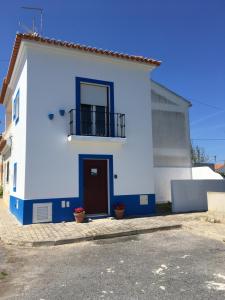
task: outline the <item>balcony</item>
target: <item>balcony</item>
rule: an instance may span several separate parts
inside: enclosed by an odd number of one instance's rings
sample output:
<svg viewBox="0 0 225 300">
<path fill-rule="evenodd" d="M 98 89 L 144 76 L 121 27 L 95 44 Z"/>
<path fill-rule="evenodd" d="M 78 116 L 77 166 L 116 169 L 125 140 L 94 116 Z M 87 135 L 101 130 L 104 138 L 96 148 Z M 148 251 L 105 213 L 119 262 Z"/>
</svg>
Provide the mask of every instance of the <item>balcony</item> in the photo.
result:
<svg viewBox="0 0 225 300">
<path fill-rule="evenodd" d="M 119 113 L 111 113 L 106 111 L 105 107 L 101 106 L 96 106 L 95 110 L 91 109 L 88 105 L 80 110 L 72 109 L 69 112 L 69 133 L 68 140 L 70 141 L 74 140 L 78 141 L 97 142 L 109 142 L 122 143 L 126 142 L 125 131 L 125 114 Z"/>
</svg>

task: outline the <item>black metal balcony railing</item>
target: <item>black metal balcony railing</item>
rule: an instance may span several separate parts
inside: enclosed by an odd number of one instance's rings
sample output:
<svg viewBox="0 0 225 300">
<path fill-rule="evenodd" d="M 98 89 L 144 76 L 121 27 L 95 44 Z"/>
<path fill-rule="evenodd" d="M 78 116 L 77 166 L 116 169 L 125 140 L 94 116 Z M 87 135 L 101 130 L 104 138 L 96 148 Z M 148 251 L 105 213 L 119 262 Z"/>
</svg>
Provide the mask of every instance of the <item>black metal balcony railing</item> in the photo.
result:
<svg viewBox="0 0 225 300">
<path fill-rule="evenodd" d="M 125 114 L 117 113 L 113 113 L 102 111 L 100 111 L 85 109 L 80 110 L 72 109 L 69 112 L 70 119 L 69 124 L 69 135 L 97 136 L 108 137 L 118 137 L 125 138 Z"/>
</svg>

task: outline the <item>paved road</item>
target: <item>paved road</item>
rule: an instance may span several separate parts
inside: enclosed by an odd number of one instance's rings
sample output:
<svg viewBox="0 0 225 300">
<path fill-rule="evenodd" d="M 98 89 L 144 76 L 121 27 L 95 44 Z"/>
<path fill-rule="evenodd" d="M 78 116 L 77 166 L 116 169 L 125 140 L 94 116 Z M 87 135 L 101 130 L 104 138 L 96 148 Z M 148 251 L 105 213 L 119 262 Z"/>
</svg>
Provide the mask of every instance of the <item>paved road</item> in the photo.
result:
<svg viewBox="0 0 225 300">
<path fill-rule="evenodd" d="M 6 293 L 2 295 L 1 299 L 24 299 L 28 300 L 51 299 L 145 299 L 189 299 L 225 299 L 225 244 L 189 233 L 182 230 L 176 230 L 151 234 L 91 242 L 74 245 L 68 245 L 48 248 L 26 249 L 16 249 L 17 262 L 14 262 L 18 269 L 9 281 L 5 281 Z"/>
</svg>

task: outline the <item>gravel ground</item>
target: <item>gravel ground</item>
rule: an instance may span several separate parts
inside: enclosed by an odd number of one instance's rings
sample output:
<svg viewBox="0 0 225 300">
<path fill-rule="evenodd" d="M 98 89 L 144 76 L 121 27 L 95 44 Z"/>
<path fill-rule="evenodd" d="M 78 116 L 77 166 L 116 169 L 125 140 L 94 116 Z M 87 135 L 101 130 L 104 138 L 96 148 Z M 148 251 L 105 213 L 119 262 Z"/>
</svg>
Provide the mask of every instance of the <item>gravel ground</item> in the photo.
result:
<svg viewBox="0 0 225 300">
<path fill-rule="evenodd" d="M 27 249 L 21 248 L 13 248 L 0 246 L 0 262 L 4 264 L 7 269 L 8 275 L 0 281 L 0 299 L 7 299 L 34 300 L 39 299 L 149 299 L 189 299 L 225 299 L 225 244 L 205 237 L 198 236 L 184 230 L 170 231 L 123 238 L 118 238 L 60 246 Z"/>
</svg>

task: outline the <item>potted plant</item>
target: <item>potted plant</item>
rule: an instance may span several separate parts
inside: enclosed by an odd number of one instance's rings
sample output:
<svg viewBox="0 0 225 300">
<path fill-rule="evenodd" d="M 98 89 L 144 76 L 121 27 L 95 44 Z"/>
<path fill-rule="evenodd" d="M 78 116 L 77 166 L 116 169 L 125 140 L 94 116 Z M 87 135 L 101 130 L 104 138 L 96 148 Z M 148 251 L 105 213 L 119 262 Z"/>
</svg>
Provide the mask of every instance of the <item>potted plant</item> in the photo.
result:
<svg viewBox="0 0 225 300">
<path fill-rule="evenodd" d="M 85 212 L 84 208 L 80 207 L 79 208 L 75 208 L 74 212 L 74 216 L 77 223 L 82 223 L 84 220 L 85 216 Z"/>
<path fill-rule="evenodd" d="M 125 205 L 122 203 L 117 203 L 114 207 L 114 209 L 115 215 L 117 219 L 122 219 L 124 217 Z"/>
</svg>

